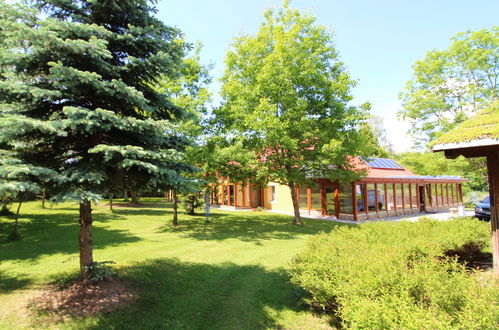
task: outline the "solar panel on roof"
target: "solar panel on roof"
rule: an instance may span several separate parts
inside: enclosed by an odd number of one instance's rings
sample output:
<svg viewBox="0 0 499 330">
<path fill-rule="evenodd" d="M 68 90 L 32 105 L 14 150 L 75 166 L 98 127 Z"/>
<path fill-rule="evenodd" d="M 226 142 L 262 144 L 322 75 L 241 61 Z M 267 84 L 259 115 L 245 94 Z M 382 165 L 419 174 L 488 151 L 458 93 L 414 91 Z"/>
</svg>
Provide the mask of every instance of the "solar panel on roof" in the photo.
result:
<svg viewBox="0 0 499 330">
<path fill-rule="evenodd" d="M 367 164 L 369 166 L 373 168 L 396 169 L 404 169 L 404 167 L 403 167 L 395 161 L 391 159 L 381 158 L 376 158 L 372 157 L 364 160 Z"/>
</svg>

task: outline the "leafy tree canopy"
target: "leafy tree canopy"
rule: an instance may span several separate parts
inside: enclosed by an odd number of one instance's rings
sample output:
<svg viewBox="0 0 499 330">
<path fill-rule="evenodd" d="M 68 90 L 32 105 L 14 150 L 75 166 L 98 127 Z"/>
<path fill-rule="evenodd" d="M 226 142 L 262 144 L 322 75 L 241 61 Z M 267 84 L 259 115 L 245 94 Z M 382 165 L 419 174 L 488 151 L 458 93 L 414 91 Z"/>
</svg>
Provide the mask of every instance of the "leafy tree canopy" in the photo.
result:
<svg viewBox="0 0 499 330">
<path fill-rule="evenodd" d="M 400 117 L 409 120 L 412 125 L 411 132 L 419 144 L 425 144 L 453 128 L 474 113 L 485 108 L 495 101 L 499 99 L 499 26 L 494 26 L 490 29 L 485 29 L 473 32 L 470 31 L 458 34 L 452 38 L 452 44 L 445 50 L 433 50 L 427 53 L 425 59 L 415 62 L 413 77 L 407 82 L 405 90 L 400 96 L 404 107 L 398 113 Z"/>
<path fill-rule="evenodd" d="M 358 175 L 350 170 L 347 156 L 361 154 L 362 149 L 357 128 L 366 117 L 367 104 L 359 107 L 350 105 L 352 98 L 350 91 L 356 85 L 347 72 L 336 51 L 331 34 L 323 27 L 315 23 L 315 18 L 285 7 L 280 9 L 266 11 L 265 19 L 256 35 L 238 37 L 226 56 L 226 67 L 222 82 L 223 106 L 214 112 L 218 122 L 229 138 L 239 138 L 244 149 L 258 157 L 253 170 L 255 175 L 290 186 L 292 193 L 296 184 L 305 184 L 315 177 L 329 177 L 349 182 Z M 295 218 L 300 222 L 296 207 Z"/>
</svg>

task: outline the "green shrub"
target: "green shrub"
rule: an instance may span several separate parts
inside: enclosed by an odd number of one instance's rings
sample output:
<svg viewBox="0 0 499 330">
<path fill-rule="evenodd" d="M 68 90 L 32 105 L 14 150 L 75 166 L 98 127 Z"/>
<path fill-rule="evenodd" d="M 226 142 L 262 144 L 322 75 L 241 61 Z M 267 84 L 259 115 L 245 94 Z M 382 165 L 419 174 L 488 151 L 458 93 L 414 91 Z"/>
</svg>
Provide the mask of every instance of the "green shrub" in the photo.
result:
<svg viewBox="0 0 499 330">
<path fill-rule="evenodd" d="M 345 328 L 436 328 L 493 328 L 499 325 L 496 304 L 499 298 L 497 284 L 468 270 L 453 257 L 448 257 L 448 251 L 458 251 L 465 245 L 485 248 L 490 240 L 490 230 L 486 224 L 468 218 L 445 221 L 422 220 L 415 223 L 407 222 L 394 223 L 382 222 L 371 223 L 352 228 L 342 227 L 329 234 L 321 234 L 312 239 L 307 250 L 294 259 L 292 267 L 292 281 L 311 293 L 306 303 L 332 313 Z"/>
<path fill-rule="evenodd" d="M 116 263 L 113 261 L 103 261 L 101 262 L 94 262 L 88 266 L 84 266 L 84 270 L 89 274 L 89 277 L 90 281 L 95 282 L 100 282 L 115 275 L 116 274 L 111 265 Z"/>
</svg>

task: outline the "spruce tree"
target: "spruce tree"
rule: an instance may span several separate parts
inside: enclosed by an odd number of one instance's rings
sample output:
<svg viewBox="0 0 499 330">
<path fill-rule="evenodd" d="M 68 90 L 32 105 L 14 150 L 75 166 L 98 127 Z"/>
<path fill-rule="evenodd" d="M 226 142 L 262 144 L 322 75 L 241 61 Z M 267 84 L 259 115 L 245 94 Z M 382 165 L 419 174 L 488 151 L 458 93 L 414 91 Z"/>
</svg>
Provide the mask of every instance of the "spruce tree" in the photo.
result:
<svg viewBox="0 0 499 330">
<path fill-rule="evenodd" d="M 187 186 L 189 182 L 181 173 L 193 169 L 183 162 L 183 151 L 188 142 L 170 121 L 182 118 L 184 111 L 155 89 L 159 76 L 177 76 L 187 45 L 181 41 L 179 30 L 166 25 L 154 17 L 155 9 L 146 0 L 100 1 L 53 1 L 34 1 L 36 11 L 27 11 L 23 8 L 2 5 L 0 21 L 0 68 L 0 143 L 9 143 L 23 163 L 54 170 L 63 177 L 63 181 L 52 187 L 60 199 L 78 199 L 80 214 L 80 268 L 82 280 L 88 283 L 89 278 L 85 268 L 93 263 L 92 246 L 92 202 L 110 190 L 139 190 L 143 187 Z"/>
</svg>

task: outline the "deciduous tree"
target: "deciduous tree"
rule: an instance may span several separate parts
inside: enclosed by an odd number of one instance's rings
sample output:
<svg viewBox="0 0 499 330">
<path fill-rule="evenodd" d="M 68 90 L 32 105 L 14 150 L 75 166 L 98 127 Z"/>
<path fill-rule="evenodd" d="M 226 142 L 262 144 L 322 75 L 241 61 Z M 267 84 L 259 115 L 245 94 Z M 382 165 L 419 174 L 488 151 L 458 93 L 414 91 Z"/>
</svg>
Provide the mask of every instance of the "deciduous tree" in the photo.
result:
<svg viewBox="0 0 499 330">
<path fill-rule="evenodd" d="M 288 8 L 286 4 L 284 8 L 266 11 L 265 19 L 256 35 L 238 37 L 226 55 L 226 67 L 222 82 L 223 105 L 216 112 L 218 123 L 223 127 L 228 138 L 235 137 L 241 139 L 243 148 L 257 157 L 252 170 L 255 176 L 289 186 L 294 206 L 295 224 L 302 224 L 296 194 L 297 185 L 310 184 L 313 178 L 326 177 L 351 182 L 358 174 L 351 170 L 347 156 L 361 153 L 362 147 L 359 142 L 358 125 L 364 119 L 368 104 L 360 107 L 351 105 L 352 97 L 350 93 L 355 84 L 348 74 L 335 49 L 331 33 L 324 27 L 316 24 L 315 18 Z"/>
<path fill-rule="evenodd" d="M 451 129 L 477 111 L 485 108 L 499 98 L 499 26 L 494 26 L 490 29 L 485 29 L 473 32 L 469 31 L 458 34 L 451 39 L 452 43 L 447 49 L 429 51 L 424 59 L 416 62 L 413 67 L 413 77 L 407 82 L 405 90 L 400 96 L 404 107 L 397 114 L 402 118 L 409 120 L 412 125 L 411 132 L 418 143 L 423 145 Z"/>
</svg>

